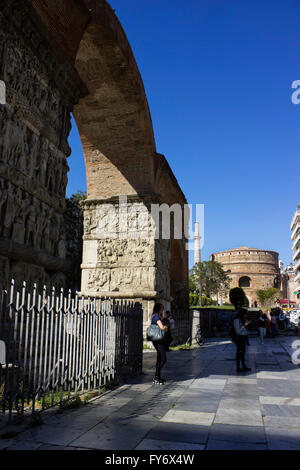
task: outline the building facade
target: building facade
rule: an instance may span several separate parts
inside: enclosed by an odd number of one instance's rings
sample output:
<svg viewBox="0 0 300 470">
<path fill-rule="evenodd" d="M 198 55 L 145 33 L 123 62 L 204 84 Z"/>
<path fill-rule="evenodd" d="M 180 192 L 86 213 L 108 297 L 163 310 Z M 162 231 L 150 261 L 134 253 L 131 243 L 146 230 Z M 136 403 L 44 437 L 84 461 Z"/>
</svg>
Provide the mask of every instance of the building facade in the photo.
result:
<svg viewBox="0 0 300 470">
<path fill-rule="evenodd" d="M 279 264 L 279 256 L 277 252 L 252 248 L 245 246 L 212 254 L 210 258 L 222 264 L 225 271 L 231 279 L 230 288 L 240 287 L 243 288 L 248 298 L 250 306 L 254 306 L 257 301 L 257 290 L 270 288 L 271 287 L 278 288 L 280 297 L 281 279 Z M 221 299 L 224 301 L 229 299 Z"/>
<path fill-rule="evenodd" d="M 293 242 L 292 248 L 294 252 L 293 261 L 295 262 L 294 275 L 294 282 L 295 292 L 299 293 L 295 295 L 299 298 L 300 291 L 300 208 L 298 208 L 295 213 L 292 220 L 291 225 L 291 229 L 292 233 L 291 238 Z"/>
<path fill-rule="evenodd" d="M 300 295 L 300 291 L 298 294 L 296 291 L 298 285 L 295 281 L 296 276 L 295 267 L 293 263 L 288 264 L 284 269 L 282 261 L 281 263 L 280 261 L 281 275 L 282 294 L 281 296 L 283 300 L 285 299 L 291 302 L 299 303 Z"/>
</svg>

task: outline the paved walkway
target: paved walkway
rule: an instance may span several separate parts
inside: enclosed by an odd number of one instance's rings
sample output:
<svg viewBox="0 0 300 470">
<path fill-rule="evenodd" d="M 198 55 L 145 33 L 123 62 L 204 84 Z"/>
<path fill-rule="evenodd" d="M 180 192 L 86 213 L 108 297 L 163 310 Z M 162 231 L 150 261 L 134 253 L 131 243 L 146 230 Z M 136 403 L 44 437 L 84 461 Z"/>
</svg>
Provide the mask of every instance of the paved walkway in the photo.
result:
<svg viewBox="0 0 300 470">
<path fill-rule="evenodd" d="M 278 337 L 274 339 L 266 339 L 262 346 L 256 338 L 251 338 L 248 350 L 248 364 L 254 369 L 245 375 L 235 373 L 235 347 L 229 340 L 216 339 L 207 342 L 203 348 L 186 351 L 168 352 L 168 361 L 165 372 L 168 383 L 164 386 L 152 386 L 153 372 L 156 352 L 144 351 L 144 374 L 95 401 L 76 410 L 71 410 L 45 417 L 43 425 L 23 432 L 13 439 L 0 440 L 0 449 L 55 449 L 174 450 L 231 449 L 300 449 L 300 366 L 293 365 L 289 354 L 294 337 Z"/>
</svg>

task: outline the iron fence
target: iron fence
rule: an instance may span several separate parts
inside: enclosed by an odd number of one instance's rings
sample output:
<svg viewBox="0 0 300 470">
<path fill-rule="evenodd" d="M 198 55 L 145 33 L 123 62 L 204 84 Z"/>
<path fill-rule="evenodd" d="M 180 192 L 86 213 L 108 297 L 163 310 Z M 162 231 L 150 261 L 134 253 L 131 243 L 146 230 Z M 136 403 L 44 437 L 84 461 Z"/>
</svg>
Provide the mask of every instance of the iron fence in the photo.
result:
<svg viewBox="0 0 300 470">
<path fill-rule="evenodd" d="M 61 290 L 48 292 L 46 286 L 40 293 L 35 284 L 32 290 L 26 289 L 26 282 L 19 290 L 12 280 L 9 291 L 0 292 L 1 299 L 0 324 L 0 406 L 3 413 L 7 413 L 10 419 L 13 414 L 23 415 L 26 410 L 32 413 L 50 406 L 63 403 L 75 394 L 85 393 L 101 387 L 117 379 L 122 375 L 136 375 L 142 371 L 142 353 L 143 345 L 142 332 L 143 316 L 141 304 L 124 301 L 113 301 L 109 299 L 87 298 Z"/>
<path fill-rule="evenodd" d="M 189 310 L 176 310 L 172 312 L 172 316 L 174 320 L 174 328 L 170 330 L 172 337 L 172 345 L 176 345 L 185 344 L 190 341 L 191 333 L 191 325 L 190 314 Z"/>
</svg>

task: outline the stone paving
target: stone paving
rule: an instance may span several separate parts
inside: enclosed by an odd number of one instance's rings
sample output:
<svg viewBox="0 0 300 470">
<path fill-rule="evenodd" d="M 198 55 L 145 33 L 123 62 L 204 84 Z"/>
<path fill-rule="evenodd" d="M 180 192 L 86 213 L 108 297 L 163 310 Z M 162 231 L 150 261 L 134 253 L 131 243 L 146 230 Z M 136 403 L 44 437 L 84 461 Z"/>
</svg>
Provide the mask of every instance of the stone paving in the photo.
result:
<svg viewBox="0 0 300 470">
<path fill-rule="evenodd" d="M 60 449 L 64 450 L 85 449 L 142 450 L 205 450 L 230 449 L 234 450 L 300 449 L 300 367 L 291 363 L 292 344 L 296 337 L 281 337 L 266 340 L 262 346 L 257 338 L 251 338 L 247 353 L 248 364 L 253 370 L 246 374 L 237 374 L 235 370 L 235 346 L 227 339 L 215 339 L 207 341 L 204 347 L 186 351 L 173 351 L 169 353 L 165 371 L 167 382 L 164 386 L 153 385 L 152 381 L 156 352 L 144 351 L 144 374 L 89 404 L 76 409 L 44 416 L 44 425 L 23 432 L 13 439 L 0 439 L 0 449 Z"/>
</svg>

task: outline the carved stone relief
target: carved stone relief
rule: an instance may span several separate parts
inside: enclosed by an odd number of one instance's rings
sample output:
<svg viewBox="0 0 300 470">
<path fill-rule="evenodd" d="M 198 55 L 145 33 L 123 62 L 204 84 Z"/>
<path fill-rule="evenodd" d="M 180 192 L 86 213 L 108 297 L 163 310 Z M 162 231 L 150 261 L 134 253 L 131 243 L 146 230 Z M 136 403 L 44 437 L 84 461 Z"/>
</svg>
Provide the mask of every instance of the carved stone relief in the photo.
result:
<svg viewBox="0 0 300 470">
<path fill-rule="evenodd" d="M 154 230 L 149 208 L 144 202 L 130 202 L 130 198 L 126 204 L 126 209 L 122 204 L 119 208 L 119 201 L 115 202 L 107 202 L 97 203 L 97 201 L 91 202 L 87 201 L 83 206 L 84 212 L 84 231 L 85 237 L 92 236 L 96 236 L 98 239 L 103 238 L 119 238 L 129 239 L 127 238 L 143 239 L 154 236 Z"/>
<path fill-rule="evenodd" d="M 26 281 L 27 286 L 32 289 L 34 282 L 41 288 L 46 282 L 45 270 L 41 267 L 17 261 L 12 261 L 10 268 L 10 275 L 11 279 L 14 279 L 15 283 L 18 287 L 21 286 L 24 281 Z"/>
<path fill-rule="evenodd" d="M 74 68 L 68 63 L 58 63 L 51 47 L 35 26 L 25 2 L 7 1 L 0 11 L 0 78 L 6 85 L 6 105 L 0 105 L 0 240 L 13 242 L 16 252 L 28 259 L 30 250 L 39 250 L 42 254 L 38 260 L 48 259 L 46 255 L 58 259 L 58 266 L 62 267 L 59 259 L 66 258 L 66 240 L 64 216 L 68 166 L 66 157 L 71 153 L 67 141 L 71 127 L 70 114 L 75 103 L 87 92 Z M 41 266 L 14 261 L 17 255 L 12 254 L 8 277 L 17 277 L 19 281 L 27 280 L 35 276 L 44 283 L 57 275 L 60 283 L 64 276 L 59 270 L 55 273 L 55 261 L 51 260 L 49 273 Z M 2 243 L 4 256 L 11 256 L 11 249 L 7 251 L 8 244 Z"/>
<path fill-rule="evenodd" d="M 0 227 L 0 234 L 2 239 L 8 239 L 20 244 L 44 250 L 49 254 L 53 256 L 65 257 L 65 231 L 63 215 L 58 213 L 52 208 L 48 206 L 9 181 L 7 181 L 0 177 L 0 192 L 1 196 L 0 203 L 0 209 L 2 225 Z"/>
<path fill-rule="evenodd" d="M 134 266 L 154 264 L 154 239 L 130 239 L 126 240 L 122 239 L 118 240 L 101 240 L 98 242 L 97 259 L 97 263 L 109 263 L 110 266 L 117 265 Z"/>
<path fill-rule="evenodd" d="M 87 286 L 89 292 L 96 292 L 107 291 L 107 293 L 110 289 L 110 274 L 109 270 L 106 271 L 102 270 L 94 269 L 89 271 L 88 276 L 88 282 Z"/>
<path fill-rule="evenodd" d="M 167 299 L 170 295 L 170 283 L 169 279 L 170 265 L 169 259 L 170 245 L 170 240 L 156 240 L 153 236 L 153 232 L 148 231 L 148 236 L 144 238 L 134 238 L 134 231 L 146 231 L 149 227 L 150 214 L 149 207 L 144 201 L 132 203 L 129 198 L 126 217 L 127 223 L 127 230 L 120 222 L 119 216 L 121 211 L 125 212 L 123 207 L 114 201 L 110 203 L 86 200 L 83 204 L 84 210 L 84 239 L 82 287 L 82 292 L 98 292 L 105 296 L 105 293 L 126 294 L 133 292 L 141 297 L 156 292 L 162 298 Z M 114 237 L 110 237 L 111 228 L 114 227 Z M 103 238 L 103 234 L 107 234 L 107 238 Z M 121 233 L 118 228 L 122 228 Z"/>
<path fill-rule="evenodd" d="M 130 267 L 128 268 L 117 268 L 110 271 L 111 280 L 110 281 L 110 290 L 113 292 L 122 290 L 127 292 L 132 291 L 138 291 L 140 292 L 149 290 L 153 291 L 154 283 L 152 278 L 154 273 L 153 268 L 146 268 L 148 267 L 140 268 Z"/>
<path fill-rule="evenodd" d="M 126 292 L 127 294 L 131 292 L 139 292 L 154 291 L 154 283 L 155 269 L 146 267 L 138 268 L 123 268 L 103 269 L 99 267 L 96 269 L 89 269 L 87 287 L 90 292 L 99 292 L 105 295 L 105 292 Z"/>
<path fill-rule="evenodd" d="M 0 256 L 0 289 L 6 289 L 8 288 L 9 278 L 10 272 L 9 261 L 7 258 Z"/>
</svg>

